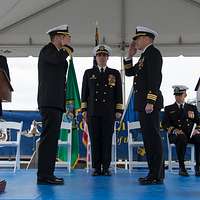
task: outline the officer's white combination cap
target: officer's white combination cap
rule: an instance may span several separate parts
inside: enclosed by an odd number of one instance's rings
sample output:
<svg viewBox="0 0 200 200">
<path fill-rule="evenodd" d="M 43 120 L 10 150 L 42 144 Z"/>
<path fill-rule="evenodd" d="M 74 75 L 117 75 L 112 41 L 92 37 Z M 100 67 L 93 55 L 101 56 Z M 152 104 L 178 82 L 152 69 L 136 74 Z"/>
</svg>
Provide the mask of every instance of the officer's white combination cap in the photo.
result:
<svg viewBox="0 0 200 200">
<path fill-rule="evenodd" d="M 174 89 L 174 95 L 179 94 L 181 94 L 188 89 L 189 89 L 187 86 L 183 85 L 175 85 L 171 87 Z"/>
<path fill-rule="evenodd" d="M 50 35 L 53 34 L 59 34 L 70 35 L 69 30 L 69 26 L 66 24 L 58 26 L 57 26 L 48 30 L 46 33 Z"/>
<path fill-rule="evenodd" d="M 100 53 L 104 53 L 108 55 L 109 57 L 111 55 L 111 51 L 112 51 L 110 47 L 108 45 L 100 44 L 99 45 L 93 48 L 93 56 L 95 56 Z"/>
<path fill-rule="evenodd" d="M 135 40 L 138 38 L 136 37 L 143 36 L 148 36 L 152 38 L 153 39 L 158 36 L 158 33 L 155 31 L 147 27 L 143 26 L 137 26 L 136 28 L 136 32 L 134 38 L 133 36 L 133 40 Z"/>
</svg>

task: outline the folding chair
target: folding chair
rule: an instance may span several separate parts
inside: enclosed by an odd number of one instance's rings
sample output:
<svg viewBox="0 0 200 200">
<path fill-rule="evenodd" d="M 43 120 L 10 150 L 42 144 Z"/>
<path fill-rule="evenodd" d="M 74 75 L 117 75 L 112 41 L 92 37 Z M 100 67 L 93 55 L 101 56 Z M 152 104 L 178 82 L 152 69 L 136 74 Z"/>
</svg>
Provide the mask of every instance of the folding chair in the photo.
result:
<svg viewBox="0 0 200 200">
<path fill-rule="evenodd" d="M 175 168 L 179 168 L 179 165 L 177 161 L 173 161 L 172 158 L 172 149 L 177 147 L 175 145 L 175 144 L 169 142 L 169 139 L 167 135 L 168 154 L 168 168 L 169 172 L 172 172 L 172 169 Z M 187 144 L 187 148 L 190 148 L 190 152 L 191 158 L 190 160 L 185 162 L 185 164 L 186 168 L 190 168 L 193 173 L 194 171 L 195 163 L 194 152 L 195 154 L 195 149 L 193 144 Z"/>
<path fill-rule="evenodd" d="M 66 141 L 63 141 L 59 140 L 58 142 L 58 146 L 60 147 L 65 146 L 67 149 L 67 161 L 61 162 L 62 163 L 65 165 L 67 165 L 69 173 L 71 172 L 71 159 L 72 143 L 72 122 L 62 122 L 61 125 L 61 130 L 64 129 L 62 130 L 66 130 L 68 131 L 67 135 L 68 133 L 68 137 Z M 58 161 L 56 164 L 56 166 L 62 166 L 62 164 L 60 165 Z"/>
<path fill-rule="evenodd" d="M 4 121 L 2 122 L 1 120 L 0 125 L 0 129 L 4 129 L 10 134 L 7 141 L 1 141 L 0 143 L 0 147 L 16 147 L 16 152 L 15 159 L 14 163 L 13 161 L 2 161 L 1 160 L 0 165 L 4 167 L 8 167 L 13 166 L 14 168 L 14 174 L 16 171 L 16 169 L 20 169 L 20 147 L 21 135 L 23 124 L 22 120 L 21 122 Z M 16 138 L 15 136 L 16 134 Z"/>
<path fill-rule="evenodd" d="M 114 167 L 114 171 L 116 174 L 117 170 L 117 157 L 116 146 L 117 144 L 116 139 L 116 135 L 117 127 L 116 129 L 117 122 L 115 122 L 114 126 L 114 130 L 112 138 L 112 142 L 111 157 L 111 162 L 110 164 L 113 169 Z M 88 141 L 86 149 L 86 170 L 88 174 L 89 170 L 92 168 L 92 164 L 91 147 L 90 138 L 88 134 Z"/>
<path fill-rule="evenodd" d="M 71 172 L 71 157 L 72 141 L 72 122 L 62 122 L 61 125 L 60 129 L 67 130 L 68 132 L 67 131 L 68 136 L 66 141 L 64 141 L 58 140 L 58 147 L 60 147 L 65 146 L 67 150 L 67 160 L 65 161 L 60 161 L 56 162 L 56 167 L 60 167 L 67 166 L 69 173 Z M 38 152 L 40 137 L 36 142 L 36 153 L 37 151 L 36 159 L 38 159 Z"/>
<path fill-rule="evenodd" d="M 140 161 L 140 163 L 135 162 L 133 160 L 133 148 L 138 148 L 136 147 L 144 146 L 143 141 L 138 141 L 134 140 L 134 138 L 132 134 L 132 131 L 140 129 L 140 123 L 139 121 L 131 122 L 128 121 L 127 123 L 128 129 L 128 149 L 129 165 L 129 172 L 130 174 L 134 165 L 134 162 L 136 166 L 137 164 L 137 167 L 144 167 L 148 165 Z"/>
</svg>

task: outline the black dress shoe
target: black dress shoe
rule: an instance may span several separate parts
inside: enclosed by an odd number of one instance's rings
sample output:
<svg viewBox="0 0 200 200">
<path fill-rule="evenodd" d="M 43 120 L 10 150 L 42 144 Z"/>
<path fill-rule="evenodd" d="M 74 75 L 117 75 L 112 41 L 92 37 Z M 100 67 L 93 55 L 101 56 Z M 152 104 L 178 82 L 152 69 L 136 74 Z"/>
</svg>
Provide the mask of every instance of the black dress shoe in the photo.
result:
<svg viewBox="0 0 200 200">
<path fill-rule="evenodd" d="M 179 171 L 179 175 L 182 176 L 188 177 L 189 175 L 186 169 L 184 168 L 180 168 Z"/>
<path fill-rule="evenodd" d="M 58 178 L 55 176 L 51 176 L 53 177 L 38 177 L 37 180 L 37 184 L 40 185 L 63 185 L 64 183 L 64 179 L 62 178 Z"/>
<path fill-rule="evenodd" d="M 138 178 L 138 180 L 139 182 L 143 180 L 148 179 L 152 177 L 153 176 L 149 173 L 146 177 L 142 177 Z"/>
<path fill-rule="evenodd" d="M 60 177 L 52 176 L 55 178 L 59 180 L 64 181 L 64 178 Z"/>
<path fill-rule="evenodd" d="M 101 175 L 101 171 L 99 170 L 97 170 L 95 169 L 92 174 L 92 176 L 100 176 Z"/>
<path fill-rule="evenodd" d="M 112 176 L 111 170 L 110 172 L 107 168 L 107 170 L 103 170 L 102 173 L 103 176 Z"/>
<path fill-rule="evenodd" d="M 198 166 L 196 166 L 195 169 L 195 176 L 200 177 L 200 167 Z"/>
<path fill-rule="evenodd" d="M 163 182 L 164 184 L 163 179 L 155 179 L 151 178 L 148 178 L 144 179 L 138 182 L 142 185 L 156 185 L 163 184 Z"/>
</svg>

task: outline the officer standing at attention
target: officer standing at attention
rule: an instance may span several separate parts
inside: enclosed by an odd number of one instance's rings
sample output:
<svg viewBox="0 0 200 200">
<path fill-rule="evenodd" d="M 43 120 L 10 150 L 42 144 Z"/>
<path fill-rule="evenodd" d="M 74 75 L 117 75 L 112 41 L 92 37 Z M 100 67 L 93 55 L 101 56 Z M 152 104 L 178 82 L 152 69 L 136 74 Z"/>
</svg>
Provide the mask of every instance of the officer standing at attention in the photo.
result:
<svg viewBox="0 0 200 200">
<path fill-rule="evenodd" d="M 122 88 L 121 78 L 120 74 L 118 70 L 107 67 L 107 62 L 111 52 L 111 48 L 106 45 L 99 45 L 93 49 L 93 53 L 96 57 L 97 65 L 90 69 L 86 70 L 83 77 L 82 88 L 82 103 L 81 105 L 83 114 L 88 123 L 89 133 L 91 142 L 92 158 L 92 165 L 94 169 L 92 175 L 97 176 L 101 175 L 108 176 L 112 175 L 109 169 L 111 159 L 112 136 L 114 129 L 114 123 L 115 119 L 119 120 L 121 116 L 123 111 Z"/>
<path fill-rule="evenodd" d="M 174 86 L 173 86 L 175 98 L 175 103 L 165 107 L 164 113 L 164 117 L 162 123 L 164 129 L 167 130 L 170 143 L 174 143 L 176 146 L 176 150 L 178 158 L 179 164 L 179 175 L 182 176 L 189 176 L 189 175 L 185 167 L 184 160 L 186 149 L 187 144 L 190 143 L 194 144 L 195 148 L 195 160 L 196 158 L 195 174 L 196 176 L 200 176 L 200 121 L 197 109 L 197 107 L 193 105 L 184 102 L 187 95 L 186 90 L 188 89 L 186 86 L 182 85 L 176 85 Z M 196 127 L 194 127 L 194 124 L 196 124 Z M 195 128 L 193 131 L 193 127 Z"/>
<path fill-rule="evenodd" d="M 71 41 L 71 37 L 68 29 L 68 25 L 62 25 L 57 27 L 50 29 L 47 33 L 50 37 L 51 42 L 44 46 L 40 52 L 39 56 L 38 65 L 38 106 L 42 119 L 42 132 L 40 138 L 38 162 L 37 183 L 40 184 L 64 184 L 63 178 L 59 178 L 54 176 L 54 172 L 57 152 L 58 146 L 58 142 L 60 131 L 60 127 L 62 119 L 63 112 L 65 111 L 65 101 L 66 93 L 65 89 L 66 83 L 66 76 L 68 65 L 66 58 L 73 52 L 73 48 L 69 46 Z"/>
<path fill-rule="evenodd" d="M 140 124 L 143 137 L 144 145 L 149 169 L 149 173 L 146 177 L 142 177 L 138 179 L 139 183 L 143 185 L 156 184 L 162 184 L 164 177 L 164 170 L 163 153 L 162 142 L 160 134 L 160 110 L 163 106 L 163 99 L 160 87 L 162 79 L 162 75 L 161 71 L 162 67 L 162 57 L 160 52 L 153 44 L 154 38 L 158 35 L 155 31 L 143 26 L 137 26 L 136 29 L 136 34 L 133 38 L 133 40 L 129 46 L 128 55 L 124 61 L 125 75 L 128 76 L 134 76 L 134 107 L 135 111 L 138 111 Z M 141 55 L 139 60 L 134 66 L 132 63 L 132 57 L 136 54 L 137 50 L 141 51 Z"/>
</svg>

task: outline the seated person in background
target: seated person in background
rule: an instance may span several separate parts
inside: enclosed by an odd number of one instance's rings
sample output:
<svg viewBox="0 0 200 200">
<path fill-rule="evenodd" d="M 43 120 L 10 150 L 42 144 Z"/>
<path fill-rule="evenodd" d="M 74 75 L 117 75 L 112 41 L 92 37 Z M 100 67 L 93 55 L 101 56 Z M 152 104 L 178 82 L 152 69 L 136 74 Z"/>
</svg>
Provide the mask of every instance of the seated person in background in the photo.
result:
<svg viewBox="0 0 200 200">
<path fill-rule="evenodd" d="M 184 176 L 189 176 L 184 164 L 184 158 L 187 144 L 190 143 L 194 144 L 195 148 L 195 160 L 196 158 L 195 174 L 196 176 L 200 176 L 200 119 L 198 115 L 197 107 L 184 102 L 187 95 L 186 93 L 187 87 L 182 85 L 176 85 L 178 86 L 173 86 L 175 98 L 175 103 L 164 108 L 164 117 L 162 123 L 163 129 L 167 130 L 170 143 L 174 143 L 176 146 L 176 150 L 179 163 L 179 175 Z M 193 130 L 194 123 L 196 126 L 195 130 Z"/>
</svg>

